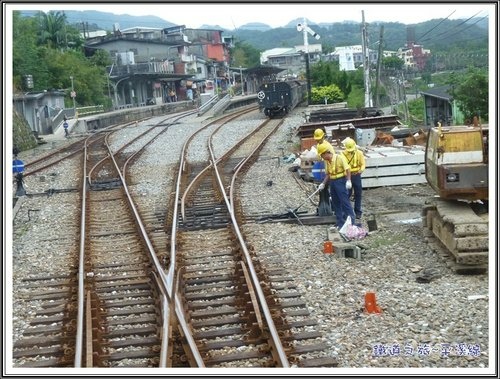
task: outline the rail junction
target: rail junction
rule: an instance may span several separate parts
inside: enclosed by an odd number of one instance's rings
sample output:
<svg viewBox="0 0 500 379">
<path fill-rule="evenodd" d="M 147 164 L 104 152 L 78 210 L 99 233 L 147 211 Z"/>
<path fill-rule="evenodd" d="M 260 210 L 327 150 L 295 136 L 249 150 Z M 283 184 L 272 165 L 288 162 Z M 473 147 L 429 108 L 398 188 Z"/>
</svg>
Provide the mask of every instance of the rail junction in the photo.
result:
<svg viewBox="0 0 500 379">
<path fill-rule="evenodd" d="M 319 351 L 326 348 L 303 300 L 291 277 L 282 269 L 267 269 L 241 231 L 240 224 L 256 219 L 247 218 L 238 198 L 239 181 L 258 156 L 260 150 L 282 121 L 266 119 L 229 151 L 219 152 L 212 143 L 212 138 L 235 119 L 257 110 L 250 108 L 212 120 L 193 133 L 182 147 L 171 192 L 165 194 L 165 203 L 153 209 L 140 205 L 132 190 L 138 179 L 128 172 L 140 159 L 146 148 L 182 118 L 192 115 L 193 110 L 170 115 L 140 131 L 134 123 L 117 124 L 100 130 L 62 149 L 26 164 L 26 176 L 34 175 L 69 159 L 80 166 L 78 190 L 68 192 L 66 201 L 80 206 L 71 225 L 71 237 L 64 241 L 68 254 L 66 270 L 57 277 L 41 274 L 23 279 L 24 297 L 41 303 L 38 312 L 21 338 L 14 345 L 13 359 L 21 367 L 333 367 L 337 364 L 335 357 L 303 359 L 305 353 Z M 128 143 L 119 147 L 113 147 L 113 134 L 135 129 Z M 190 162 L 190 153 L 205 150 L 206 161 Z"/>
</svg>

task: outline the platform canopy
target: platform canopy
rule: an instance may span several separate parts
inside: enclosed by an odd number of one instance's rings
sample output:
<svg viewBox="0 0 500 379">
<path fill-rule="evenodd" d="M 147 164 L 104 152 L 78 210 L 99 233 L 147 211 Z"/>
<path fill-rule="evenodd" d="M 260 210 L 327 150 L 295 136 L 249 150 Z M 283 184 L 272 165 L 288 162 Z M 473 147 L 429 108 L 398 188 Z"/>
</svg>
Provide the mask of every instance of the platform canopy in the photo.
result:
<svg viewBox="0 0 500 379">
<path fill-rule="evenodd" d="M 285 69 L 273 66 L 265 65 L 260 65 L 258 66 L 246 69 L 246 73 L 249 75 L 254 74 L 257 76 L 262 77 L 267 76 L 276 75 L 279 73 L 287 70 Z"/>
</svg>

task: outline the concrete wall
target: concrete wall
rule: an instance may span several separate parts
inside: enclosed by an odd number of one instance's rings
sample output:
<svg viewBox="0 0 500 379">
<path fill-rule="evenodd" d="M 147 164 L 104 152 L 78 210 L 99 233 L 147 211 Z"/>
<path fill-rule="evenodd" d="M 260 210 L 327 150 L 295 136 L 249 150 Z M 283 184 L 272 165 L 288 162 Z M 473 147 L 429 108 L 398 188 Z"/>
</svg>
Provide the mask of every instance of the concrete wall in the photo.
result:
<svg viewBox="0 0 500 379">
<path fill-rule="evenodd" d="M 28 150 L 37 146 L 37 141 L 29 125 L 23 117 L 14 109 L 13 114 L 13 129 L 13 147 L 17 147 L 21 151 Z"/>
<path fill-rule="evenodd" d="M 142 107 L 119 110 L 91 116 L 85 117 L 78 119 L 73 128 L 72 131 L 82 133 L 96 129 L 105 128 L 112 125 L 121 123 L 130 122 L 150 117 L 158 117 L 170 113 L 179 112 L 196 108 L 191 101 L 183 101 L 181 102 L 170 103 L 159 105 Z"/>
</svg>

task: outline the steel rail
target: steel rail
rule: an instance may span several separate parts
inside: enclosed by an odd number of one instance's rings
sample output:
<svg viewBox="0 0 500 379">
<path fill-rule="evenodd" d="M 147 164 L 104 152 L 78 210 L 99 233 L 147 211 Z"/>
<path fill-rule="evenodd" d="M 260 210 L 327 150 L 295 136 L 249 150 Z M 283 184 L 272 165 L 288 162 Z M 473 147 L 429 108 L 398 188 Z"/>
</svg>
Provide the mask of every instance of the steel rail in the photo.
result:
<svg viewBox="0 0 500 379">
<path fill-rule="evenodd" d="M 235 216 L 234 210 L 225 192 L 225 188 L 218 169 L 212 146 L 209 147 L 215 174 L 225 202 L 234 226 L 234 230 L 242 248 L 254 289 L 257 293 L 258 299 L 271 334 L 274 350 L 277 354 L 276 358 L 280 367 L 289 368 L 290 364 L 287 357 L 280 339 L 279 334 L 272 318 L 271 313 L 266 301 L 265 296 L 260 285 L 260 282 L 258 277 L 245 241 L 238 226 L 238 223 Z"/>
<path fill-rule="evenodd" d="M 167 307 L 166 304 L 171 304 L 174 299 L 177 320 L 186 334 L 186 338 L 190 337 L 189 329 L 182 310 L 182 305 L 175 296 L 174 289 L 170 283 L 168 276 L 165 272 L 150 240 L 141 218 L 129 193 L 124 179 L 129 161 L 133 160 L 139 152 L 136 152 L 129 157 L 123 166 L 122 171 L 120 171 L 115 160 L 113 154 L 112 157 L 123 184 L 130 206 L 133 211 L 142 235 L 147 246 L 155 267 L 160 276 L 161 282 L 160 289 L 163 295 L 163 305 L 162 309 L 164 324 L 163 322 L 162 342 L 160 356 L 160 362 L 159 367 L 165 367 L 169 364 L 167 352 L 169 348 L 171 317 L 170 311 L 171 307 Z M 200 365 L 199 367 L 204 367 L 203 361 L 199 352 L 197 357 L 195 353 L 195 358 Z M 162 133 L 166 131 L 165 129 L 146 144 L 143 148 L 147 146 Z M 182 115 L 175 120 L 188 116 L 190 113 Z"/>
<path fill-rule="evenodd" d="M 192 356 L 199 367 L 205 367 L 203 360 L 190 331 L 184 316 L 183 308 L 175 289 L 174 283 L 176 268 L 176 252 L 177 218 L 179 202 L 180 187 L 182 180 L 183 168 L 185 168 L 185 157 L 188 145 L 196 133 L 194 133 L 184 144 L 181 151 L 181 159 L 179 165 L 180 169 L 178 171 L 173 214 L 174 216 L 172 224 L 171 233 L 170 265 L 166 276 L 167 288 L 169 296 L 175 300 L 175 312 L 179 323 L 182 329 L 190 347 L 193 355 Z"/>
<path fill-rule="evenodd" d="M 86 238 L 85 217 L 87 187 L 90 185 L 90 172 L 87 174 L 87 156 L 88 140 L 93 136 L 89 136 L 84 143 L 83 168 L 82 201 L 82 213 L 80 231 L 81 229 L 78 280 L 78 301 L 77 322 L 75 356 L 75 362 L 74 366 L 78 368 L 82 367 L 83 339 L 85 300 L 84 284 L 85 274 L 85 269 L 84 265 L 85 257 L 85 242 Z M 164 271 L 153 247 L 143 223 L 136 208 L 133 200 L 128 190 L 125 178 L 122 174 L 118 164 L 115 158 L 115 154 L 109 145 L 108 138 L 111 133 L 105 133 L 104 141 L 108 149 L 108 155 L 91 169 L 91 172 L 98 164 L 107 159 L 111 159 L 122 184 L 123 190 L 127 198 L 130 207 L 136 219 L 142 237 L 147 247 L 152 260 L 159 273 L 162 280 L 157 281 L 160 290 L 162 294 L 169 294 L 166 290 L 166 283 Z M 163 306 L 162 311 L 164 318 L 164 327 L 169 324 L 169 313 L 165 311 L 165 306 Z M 163 336 L 168 334 L 168 326 L 166 334 L 164 330 L 162 337 L 162 350 L 165 340 Z M 170 303 L 170 299 L 162 299 L 163 304 Z M 135 155 L 134 153 L 127 161 L 127 164 Z M 164 361 L 160 360 L 160 364 L 164 364 Z M 166 347 L 168 346 L 168 341 Z"/>
<path fill-rule="evenodd" d="M 66 156 L 49 163 L 44 166 L 29 171 L 24 174 L 25 177 L 33 174 L 43 170 L 62 161 L 71 157 L 84 150 L 85 146 L 89 146 L 94 143 L 102 139 L 101 133 L 111 130 L 117 126 L 114 124 L 102 129 L 96 133 L 84 139 L 84 146 L 80 148 L 78 147 L 82 142 L 82 140 L 79 140 L 52 153 L 35 160 L 31 162 L 25 164 L 25 169 L 51 157 L 66 151 L 70 151 L 70 154 Z M 125 128 L 133 122 L 129 122 L 122 125 L 120 128 Z M 97 137 L 95 138 L 89 142 L 93 137 Z M 77 149 L 72 151 L 75 147 Z"/>
<path fill-rule="evenodd" d="M 82 199 L 81 211 L 80 236 L 79 269 L 78 272 L 78 300 L 77 323 L 75 349 L 75 361 L 74 366 L 77 368 L 81 367 L 83 336 L 84 311 L 85 291 L 84 293 L 85 251 L 86 230 L 85 226 L 86 220 L 86 211 L 85 213 L 86 206 L 87 184 L 88 179 L 87 174 L 87 142 L 90 137 L 86 139 L 84 144 L 83 167 L 83 179 L 81 195 Z"/>
<path fill-rule="evenodd" d="M 174 298 L 177 317 L 178 321 L 185 333 L 189 330 L 186 322 L 184 318 L 184 313 L 180 308 L 177 312 L 178 307 L 176 299 L 174 289 L 169 287 L 170 283 L 166 274 L 148 237 L 141 218 L 136 209 L 132 199 L 130 198 L 130 203 L 140 227 L 149 250 L 155 267 L 160 276 L 161 285 L 160 288 L 163 296 L 162 301 L 163 306 L 162 311 L 164 317 L 164 321 L 162 327 L 162 341 L 159 367 L 167 367 L 168 363 L 168 355 L 171 320 L 170 319 L 170 307 L 166 307 L 166 304 L 173 304 L 172 300 Z M 167 131 L 165 128 L 163 131 L 159 133 L 139 150 L 130 156 L 123 165 L 120 177 L 125 177 L 128 163 L 135 159 L 138 154 L 142 153 L 143 149 L 150 144 L 163 133 Z M 188 114 L 175 119 L 176 121 L 190 114 Z M 201 355 L 198 356 L 202 364 Z M 199 367 L 204 367 L 203 365 Z"/>
<path fill-rule="evenodd" d="M 194 340 L 190 329 L 184 317 L 183 307 L 176 290 L 175 285 L 175 276 L 177 272 L 176 265 L 177 223 L 178 225 L 179 203 L 181 201 L 181 208 L 184 209 L 184 200 L 185 196 L 180 196 L 181 190 L 182 176 L 185 171 L 187 163 L 187 147 L 195 136 L 200 132 L 214 123 L 219 122 L 220 118 L 209 123 L 191 135 L 184 144 L 181 150 L 181 156 L 175 189 L 175 199 L 173 203 L 173 219 L 171 229 L 171 236 L 170 265 L 166 276 L 168 292 L 169 296 L 174 298 L 175 304 L 175 310 L 179 324 L 183 331 L 185 337 L 191 349 L 191 356 L 195 361 L 198 367 L 206 367 Z M 250 112 L 247 110 L 232 115 L 221 118 L 229 121 L 242 115 Z M 211 164 L 203 170 L 207 170 Z M 184 195 L 189 192 L 185 190 Z M 188 188 L 191 188 L 191 182 Z"/>
</svg>

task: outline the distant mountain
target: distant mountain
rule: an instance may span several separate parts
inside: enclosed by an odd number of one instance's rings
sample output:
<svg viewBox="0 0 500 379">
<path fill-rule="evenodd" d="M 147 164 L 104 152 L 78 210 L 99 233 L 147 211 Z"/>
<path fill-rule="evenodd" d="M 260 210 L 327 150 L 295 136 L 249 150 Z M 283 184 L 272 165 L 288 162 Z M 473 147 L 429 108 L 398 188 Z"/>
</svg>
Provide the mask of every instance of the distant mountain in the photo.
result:
<svg viewBox="0 0 500 379">
<path fill-rule="evenodd" d="M 202 29 L 219 30 L 225 31 L 228 30 L 218 25 L 212 25 L 204 24 L 197 28 L 195 29 Z"/>
<path fill-rule="evenodd" d="M 304 23 L 304 18 L 299 18 L 292 20 L 285 25 L 284 27 L 289 28 L 296 28 L 299 23 L 302 24 Z M 306 18 L 305 20 L 308 26 L 311 27 L 318 26 L 318 24 Z"/>
<path fill-rule="evenodd" d="M 409 25 L 397 22 L 372 22 L 368 23 L 369 41 L 373 45 L 379 40 L 380 28 L 384 24 L 383 42 L 385 50 L 395 50 L 405 46 L 408 29 L 412 27 L 417 44 L 422 44 L 425 49 L 451 50 L 449 49 L 470 50 L 487 47 L 488 31 L 488 18 L 475 18 L 469 19 L 464 25 L 464 20 L 434 19 L 420 23 Z M 205 25 L 199 28 L 221 30 L 261 51 L 278 47 L 291 47 L 303 44 L 303 34 L 297 31 L 297 23 L 303 23 L 303 17 L 292 20 L 283 27 L 273 29 L 268 25 L 257 22 L 248 23 L 232 30 L 226 29 L 219 26 Z M 133 16 L 125 14 L 118 15 L 113 13 L 94 11 L 64 11 L 69 23 L 73 24 L 79 28 L 82 22 L 88 23 L 90 30 L 104 29 L 111 31 L 114 24 L 118 23 L 121 29 L 136 27 L 164 28 L 179 25 L 162 19 L 157 16 Z M 321 38 L 319 42 L 323 45 L 323 51 L 330 51 L 337 46 L 361 45 L 361 23 L 354 21 L 335 22 L 318 24 L 306 18 L 307 23 Z M 23 16 L 35 16 L 37 11 L 20 11 Z"/>
<path fill-rule="evenodd" d="M 273 29 L 268 25 L 263 23 L 255 22 L 251 22 L 253 23 L 248 23 L 240 26 L 238 29 L 247 30 L 265 31 Z"/>
<path fill-rule="evenodd" d="M 64 12 L 69 24 L 79 25 L 83 22 L 94 25 L 98 28 L 111 31 L 115 23 L 119 24 L 120 29 L 125 29 L 133 27 L 137 27 L 164 28 L 179 25 L 174 23 L 167 21 L 157 16 L 134 16 L 126 14 L 115 14 L 107 12 L 93 11 L 71 11 L 65 10 Z M 31 17 L 36 15 L 39 11 L 21 11 L 21 15 Z"/>
</svg>

